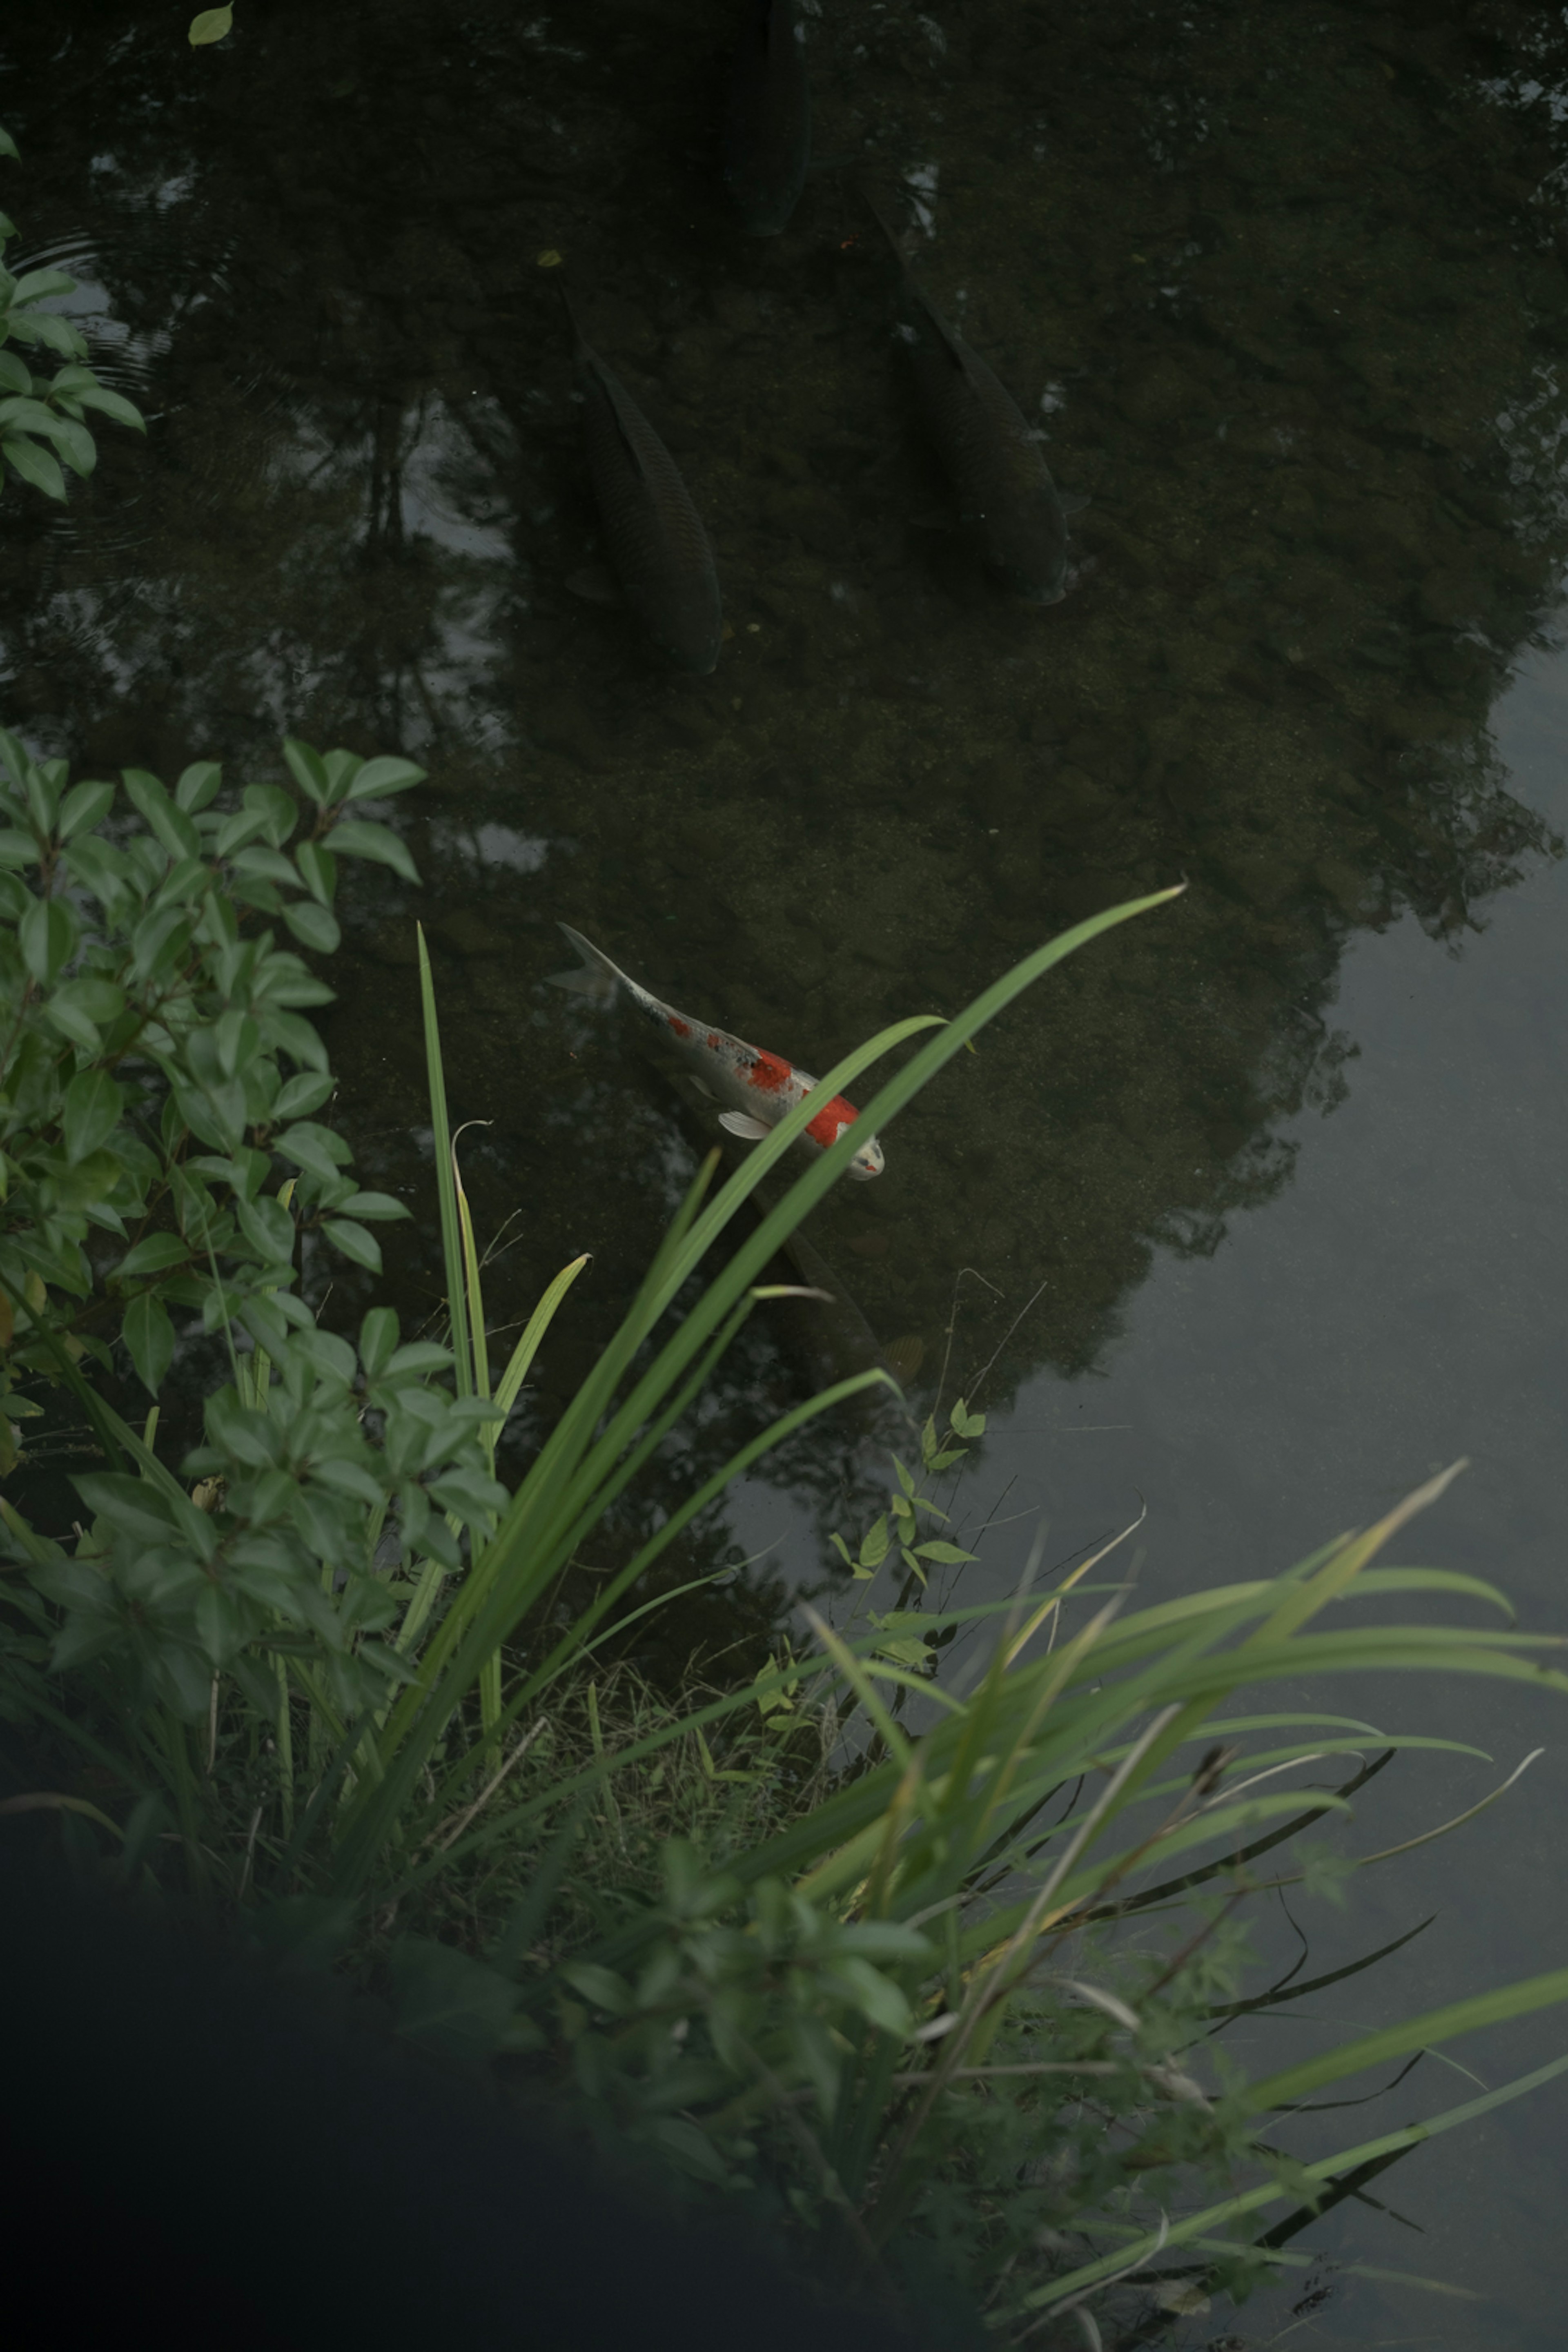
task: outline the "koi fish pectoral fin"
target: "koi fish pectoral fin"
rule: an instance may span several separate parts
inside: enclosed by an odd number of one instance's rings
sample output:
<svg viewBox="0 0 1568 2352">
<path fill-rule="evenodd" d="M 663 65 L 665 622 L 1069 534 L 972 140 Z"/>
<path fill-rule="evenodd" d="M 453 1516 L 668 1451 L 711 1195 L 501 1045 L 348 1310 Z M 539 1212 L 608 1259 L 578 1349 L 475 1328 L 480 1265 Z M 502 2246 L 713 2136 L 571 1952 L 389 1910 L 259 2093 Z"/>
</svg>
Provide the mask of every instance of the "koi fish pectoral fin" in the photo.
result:
<svg viewBox="0 0 1568 2352">
<path fill-rule="evenodd" d="M 721 1114 L 719 1124 L 730 1133 L 748 1139 L 760 1140 L 764 1139 L 773 1131 L 767 1124 L 743 1113 L 733 1111 L 727 1111 Z"/>
<path fill-rule="evenodd" d="M 718 1099 L 710 1087 L 700 1076 L 693 1075 L 691 1078 L 692 1085 L 703 1097 L 711 1101 Z"/>
<path fill-rule="evenodd" d="M 608 606 L 618 606 L 625 602 L 619 583 L 606 566 L 595 562 L 579 567 L 566 577 L 564 584 L 570 593 L 584 601 Z"/>
</svg>

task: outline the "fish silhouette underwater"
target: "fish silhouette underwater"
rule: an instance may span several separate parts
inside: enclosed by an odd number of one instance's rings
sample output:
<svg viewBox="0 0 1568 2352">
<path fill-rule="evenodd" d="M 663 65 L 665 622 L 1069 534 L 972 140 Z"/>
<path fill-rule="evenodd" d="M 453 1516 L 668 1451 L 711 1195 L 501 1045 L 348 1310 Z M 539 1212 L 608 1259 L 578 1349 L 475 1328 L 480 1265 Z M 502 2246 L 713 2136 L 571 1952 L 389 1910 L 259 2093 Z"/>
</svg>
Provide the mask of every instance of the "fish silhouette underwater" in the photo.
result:
<svg viewBox="0 0 1568 2352">
<path fill-rule="evenodd" d="M 561 295 L 573 331 L 590 472 L 609 557 L 626 602 L 658 646 L 677 667 L 705 676 L 716 667 L 723 632 L 721 597 L 710 542 L 687 487 L 664 443 L 624 386 L 588 343 L 563 289 Z"/>
<path fill-rule="evenodd" d="M 636 982 L 579 932 L 563 923 L 559 927 L 582 960 L 582 969 L 550 976 L 553 984 L 599 1004 L 608 1004 L 622 989 L 638 1012 L 659 1030 L 679 1054 L 701 1090 L 721 1105 L 720 1123 L 729 1133 L 746 1139 L 762 1139 L 817 1085 L 817 1080 L 784 1058 L 679 1013 Z M 798 1140 L 812 1151 L 827 1150 L 860 1115 L 844 1097 L 834 1097 L 820 1108 Z M 864 1181 L 883 1172 L 884 1154 L 878 1139 L 868 1135 L 850 1159 L 848 1173 Z"/>
<path fill-rule="evenodd" d="M 901 328 L 909 345 L 922 421 L 955 493 L 961 521 L 973 531 L 985 567 L 1004 584 L 1029 601 L 1047 605 L 1062 600 L 1069 585 L 1068 516 L 1089 503 L 1086 498 L 1063 497 L 1051 478 L 1037 438 L 999 379 L 947 321 L 912 276 L 899 236 L 872 196 L 862 191 L 899 263 L 904 310 Z"/>
<path fill-rule="evenodd" d="M 795 0 L 744 0 L 744 22 L 732 67 L 724 133 L 723 181 L 747 232 L 755 236 L 775 236 L 784 229 L 799 199 L 811 162 L 811 113 L 803 27 Z"/>
</svg>

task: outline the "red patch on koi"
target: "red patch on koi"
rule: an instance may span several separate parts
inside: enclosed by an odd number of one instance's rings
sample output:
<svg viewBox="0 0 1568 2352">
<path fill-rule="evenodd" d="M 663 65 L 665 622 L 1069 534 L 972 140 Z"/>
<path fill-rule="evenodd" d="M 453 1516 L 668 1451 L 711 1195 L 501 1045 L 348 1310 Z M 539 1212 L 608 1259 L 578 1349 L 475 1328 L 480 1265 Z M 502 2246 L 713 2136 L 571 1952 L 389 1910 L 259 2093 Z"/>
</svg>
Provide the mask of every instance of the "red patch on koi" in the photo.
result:
<svg viewBox="0 0 1568 2352">
<path fill-rule="evenodd" d="M 758 1048 L 747 1075 L 747 1082 L 761 1092 L 778 1094 L 787 1087 L 793 1076 L 792 1066 L 781 1057 Z"/>
<path fill-rule="evenodd" d="M 677 1015 L 671 1013 L 668 1017 L 668 1026 L 675 1034 L 682 1038 L 688 1037 L 691 1034 L 690 1024 Z"/>
<path fill-rule="evenodd" d="M 717 1051 L 720 1045 L 720 1040 L 717 1033 L 710 1032 L 707 1034 L 706 1043 L 710 1050 Z"/>
<path fill-rule="evenodd" d="M 858 1115 L 854 1106 L 842 1097 L 836 1097 L 808 1125 L 805 1132 L 824 1149 L 830 1148 L 837 1139 L 841 1129 L 854 1122 Z"/>
</svg>

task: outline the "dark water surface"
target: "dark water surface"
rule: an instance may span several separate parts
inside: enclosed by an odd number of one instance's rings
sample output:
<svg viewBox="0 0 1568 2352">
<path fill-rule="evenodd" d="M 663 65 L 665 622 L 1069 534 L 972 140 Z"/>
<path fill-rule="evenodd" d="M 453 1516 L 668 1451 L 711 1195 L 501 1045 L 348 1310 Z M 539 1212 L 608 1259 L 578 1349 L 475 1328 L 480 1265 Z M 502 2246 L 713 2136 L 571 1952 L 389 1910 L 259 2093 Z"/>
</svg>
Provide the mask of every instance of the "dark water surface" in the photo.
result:
<svg viewBox="0 0 1568 2352">
<path fill-rule="evenodd" d="M 617 1314 L 711 1128 L 626 1034 L 545 989 L 568 919 L 663 996 L 819 1069 L 885 1020 L 952 1009 L 1071 919 L 1183 877 L 1185 898 L 1079 959 L 1016 1007 L 892 1129 L 883 1178 L 834 1196 L 812 1241 L 926 1402 L 953 1325 L 952 1393 L 984 1368 L 992 1429 L 965 1509 L 999 1517 L 981 1571 L 989 1590 L 1015 1574 L 1043 1507 L 1064 1555 L 1148 1501 L 1142 1578 L 1159 1591 L 1283 1564 L 1461 1451 L 1478 1465 L 1424 1532 L 1430 1556 L 1498 1576 L 1535 1625 L 1564 1622 L 1563 1170 L 1567 666 L 1552 633 L 1568 550 L 1559 462 L 1568 315 L 1558 170 L 1568 66 L 1562 11 L 1478 5 L 846 4 L 806 14 L 820 169 L 784 237 L 742 238 L 715 189 L 729 0 L 607 0 L 594 8 L 244 5 L 230 42 L 194 53 L 166 7 L 13 11 L 3 38 L 0 114 L 24 150 L 3 191 L 36 263 L 71 268 L 97 364 L 154 418 L 147 444 L 106 429 L 98 476 L 62 515 L 9 492 L 0 511 L 0 707 L 7 723 L 90 770 L 221 756 L 237 774 L 279 773 L 279 734 L 421 758 L 432 782 L 397 806 L 426 887 L 355 875 L 329 1038 L 366 1174 L 428 1205 L 412 921 L 433 936 L 457 1116 L 480 1228 L 509 1242 L 490 1276 L 496 1321 L 515 1321 L 569 1255 L 596 1254 L 540 1373 L 542 1418 Z M 1247 2342 L 1555 2346 L 1566 2267 L 1554 2222 L 1568 2116 L 1560 2085 L 1402 2166 L 1388 2214 L 1353 2206 L 1321 2242 L 1482 2291 L 1484 2306 L 1362 2284 L 1313 2314 L 1241 2314 Z M 1542 1738 L 1552 1748 L 1504 1810 L 1358 1888 L 1355 1926 L 1313 1926 L 1314 1954 L 1361 1948 L 1441 1906 L 1438 1925 L 1331 2013 L 1368 2023 L 1563 1957 L 1561 1708 L 1412 1691 L 1401 1725 L 1455 1727 L 1510 1765 Z M 1052 609 L 1010 600 L 952 534 L 924 527 L 942 487 L 919 434 L 889 263 L 857 179 L 920 224 L 915 269 L 1043 433 L 1089 576 Z M 597 543 L 551 256 L 560 256 L 587 333 L 665 435 L 710 527 L 732 633 L 710 679 L 669 673 L 619 614 L 567 591 Z M 766 1580 L 821 1577 L 820 1526 L 854 1517 L 854 1431 L 779 1461 L 674 1563 L 682 1575 L 773 1545 L 749 1609 L 716 1601 L 702 1639 L 766 1615 Z M 654 1512 L 811 1376 L 813 1339 L 756 1326 L 645 1507 Z M 1363 1844 L 1410 1835 L 1491 1785 L 1479 1766 L 1385 1776 Z M 393 1270 L 411 1313 L 439 1306 L 432 1235 L 405 1232 Z M 1556 2050 L 1551 2021 L 1465 2053 L 1493 2081 Z M 1466 2095 L 1436 2063 L 1396 2096 L 1428 2113 Z"/>
</svg>

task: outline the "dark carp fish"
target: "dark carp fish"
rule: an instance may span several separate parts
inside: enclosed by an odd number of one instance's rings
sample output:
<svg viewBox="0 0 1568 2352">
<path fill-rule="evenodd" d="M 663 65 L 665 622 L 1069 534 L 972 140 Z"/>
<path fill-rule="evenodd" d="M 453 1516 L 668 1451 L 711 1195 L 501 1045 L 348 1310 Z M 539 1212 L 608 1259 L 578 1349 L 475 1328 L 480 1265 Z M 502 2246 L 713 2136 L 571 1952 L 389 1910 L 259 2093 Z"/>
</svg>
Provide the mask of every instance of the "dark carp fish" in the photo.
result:
<svg viewBox="0 0 1568 2352">
<path fill-rule="evenodd" d="M 626 602 L 663 652 L 680 667 L 699 675 L 709 675 L 717 664 L 723 628 L 721 595 L 710 543 L 681 475 L 658 435 L 610 369 L 589 345 L 563 292 L 575 341 L 574 358 L 583 403 L 589 467 L 608 554 Z"/>
<path fill-rule="evenodd" d="M 1068 515 L 1088 503 L 1083 498 L 1064 499 L 1052 479 L 1038 443 L 1018 408 L 996 376 L 942 317 L 911 274 L 900 240 L 877 204 L 866 198 L 899 263 L 907 316 L 904 321 L 922 419 L 956 495 L 961 520 L 973 530 L 986 568 L 1015 593 L 1041 604 L 1060 602 L 1068 587 Z"/>
<path fill-rule="evenodd" d="M 811 139 L 810 105 L 803 29 L 795 0 L 744 0 L 745 20 L 731 72 L 724 141 L 723 180 L 748 233 L 758 236 L 775 236 L 784 229 L 799 198 L 809 168 Z"/>
</svg>

